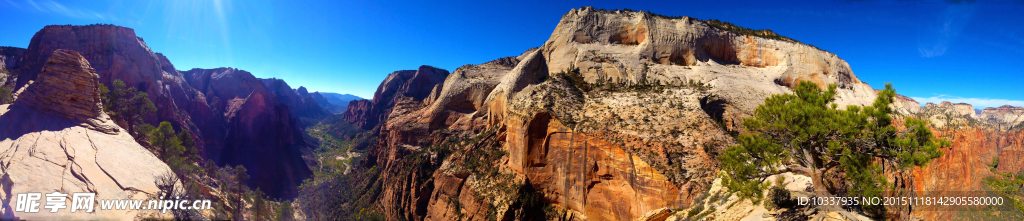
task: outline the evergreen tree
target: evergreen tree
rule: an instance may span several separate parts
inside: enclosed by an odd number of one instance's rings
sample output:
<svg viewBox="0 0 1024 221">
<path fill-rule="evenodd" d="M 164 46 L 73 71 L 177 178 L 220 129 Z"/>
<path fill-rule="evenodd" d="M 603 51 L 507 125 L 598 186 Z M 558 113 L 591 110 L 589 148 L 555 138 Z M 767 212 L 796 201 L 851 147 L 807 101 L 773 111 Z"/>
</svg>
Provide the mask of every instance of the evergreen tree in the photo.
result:
<svg viewBox="0 0 1024 221">
<path fill-rule="evenodd" d="M 291 221 L 295 220 L 294 213 L 294 209 L 292 208 L 291 201 L 286 200 L 282 202 L 277 212 L 278 216 L 276 220 L 281 221 Z"/>
<path fill-rule="evenodd" d="M 137 139 L 146 132 L 136 133 L 135 126 L 143 124 L 143 117 L 149 114 L 156 112 L 156 108 L 149 98 L 147 93 L 138 91 L 135 87 L 127 87 L 123 81 L 119 80 L 114 80 L 113 85 L 113 89 L 111 90 L 101 84 L 101 94 L 107 96 L 101 96 L 104 106 L 104 110 L 108 112 L 111 117 L 124 121 L 130 134 Z"/>
<path fill-rule="evenodd" d="M 190 148 L 186 147 L 179 139 L 181 137 L 190 137 L 186 132 L 175 135 L 174 129 L 169 122 L 163 121 L 156 129 L 151 129 L 147 136 L 151 146 L 159 153 L 159 158 L 169 166 L 179 177 L 184 183 L 195 182 L 194 176 L 198 176 L 203 169 L 193 163 L 201 159 L 195 153 L 194 147 Z"/>
<path fill-rule="evenodd" d="M 141 144 L 143 140 L 144 141 L 149 141 L 151 132 L 157 128 L 152 125 L 146 123 L 142 123 L 142 124 L 135 126 L 135 132 L 140 135 L 136 135 L 132 134 L 132 136 Z"/>
<path fill-rule="evenodd" d="M 210 159 L 207 159 L 203 165 L 205 171 L 210 178 L 215 179 L 219 179 L 216 175 L 219 169 L 214 161 Z"/>
<path fill-rule="evenodd" d="M 197 161 L 197 162 L 201 162 L 201 159 L 198 158 L 198 150 L 195 146 L 195 141 L 187 128 L 182 128 L 181 132 L 179 132 L 177 136 L 181 143 L 184 148 L 186 156 L 190 159 Z"/>
<path fill-rule="evenodd" d="M 266 198 L 265 200 L 266 195 L 258 188 L 254 192 L 252 198 L 253 212 L 253 220 L 264 220 L 266 216 L 267 211 L 265 210 L 266 204 Z"/>
<path fill-rule="evenodd" d="M 800 82 L 794 94 L 774 95 L 766 99 L 764 104 L 756 109 L 752 118 L 744 120 L 743 124 L 747 132 L 738 136 L 739 145 L 728 148 L 719 158 L 722 164 L 723 185 L 740 197 L 759 201 L 764 190 L 768 185 L 765 180 L 768 176 L 788 172 L 800 173 L 811 177 L 817 197 L 834 196 L 825 186 L 824 178 L 827 173 L 841 171 L 845 174 L 846 192 L 852 196 L 876 196 L 889 185 L 883 175 L 880 164 L 892 166 L 898 169 L 924 165 L 943 154 L 940 148 L 949 146 L 950 142 L 935 138 L 927 126 L 927 121 L 908 118 L 905 123 L 906 129 L 901 131 L 892 125 L 891 110 L 889 106 L 893 101 L 895 91 L 890 84 L 886 84 L 886 89 L 879 92 L 873 105 L 863 107 L 851 105 L 842 110 L 833 103 L 836 85 L 832 84 L 824 91 L 812 82 Z"/>
<path fill-rule="evenodd" d="M 234 188 L 235 192 L 235 214 L 234 216 L 235 220 L 243 220 L 243 215 L 244 207 L 243 196 L 245 192 L 245 184 L 249 177 L 246 173 L 246 169 L 242 165 L 238 165 L 233 169 L 236 188 Z"/>
<path fill-rule="evenodd" d="M 165 162 L 174 170 L 179 173 L 181 172 L 183 166 L 187 164 L 183 156 L 185 152 L 185 147 L 181 145 L 181 143 L 175 133 L 173 128 L 169 122 L 164 121 L 160 123 L 160 126 L 150 132 L 149 137 L 150 145 L 154 147 L 159 153 L 159 158 Z"/>
</svg>

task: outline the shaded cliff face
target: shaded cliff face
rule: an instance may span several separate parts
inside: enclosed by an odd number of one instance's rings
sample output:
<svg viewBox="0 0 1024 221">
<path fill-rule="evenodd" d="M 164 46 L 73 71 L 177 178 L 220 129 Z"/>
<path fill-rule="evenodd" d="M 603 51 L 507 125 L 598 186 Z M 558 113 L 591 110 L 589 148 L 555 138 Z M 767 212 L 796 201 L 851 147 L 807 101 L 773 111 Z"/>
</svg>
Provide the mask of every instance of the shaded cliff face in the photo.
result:
<svg viewBox="0 0 1024 221">
<path fill-rule="evenodd" d="M 217 69 L 193 69 L 182 73 L 189 84 L 205 91 L 205 95 L 216 115 L 221 118 L 220 127 L 208 129 L 210 137 L 223 136 L 222 146 L 209 146 L 206 157 L 213 159 L 220 165 L 244 165 L 248 170 L 251 178 L 250 185 L 258 187 L 277 197 L 294 197 L 296 193 L 295 188 L 304 179 L 310 176 L 311 172 L 301 158 L 301 150 L 304 144 L 297 120 L 287 104 L 282 102 L 279 98 L 264 82 L 245 71 L 228 68 Z"/>
<path fill-rule="evenodd" d="M 311 97 L 304 87 L 300 87 L 300 90 L 293 90 L 284 80 L 273 78 L 271 79 L 260 79 L 263 83 L 278 99 L 287 105 L 297 117 L 314 119 L 310 122 L 314 123 L 330 115 Z"/>
<path fill-rule="evenodd" d="M 3 165 L 1 186 L 6 192 L 0 196 L 5 211 L 0 211 L 4 219 L 13 218 L 47 220 L 66 219 L 71 215 L 69 210 L 61 210 L 56 213 L 32 213 L 12 212 L 15 201 L 13 193 L 43 192 L 48 193 L 57 191 L 65 193 L 88 192 L 96 193 L 96 200 L 125 199 L 143 200 L 158 193 L 156 182 L 160 176 L 175 176 L 171 169 L 150 152 L 135 142 L 133 138 L 115 124 L 110 119 L 100 108 L 98 76 L 86 60 L 78 52 L 63 50 L 54 50 L 35 81 L 27 84 L 13 104 L 0 106 L 0 161 Z M 76 213 L 75 218 L 94 219 L 134 219 L 140 211 L 106 211 L 97 209 L 95 213 Z"/>
<path fill-rule="evenodd" d="M 372 100 L 359 100 L 350 102 L 348 107 L 343 116 L 345 120 L 365 129 L 372 129 L 387 118 L 392 110 L 403 98 L 407 98 L 418 101 L 422 100 L 427 97 L 437 84 L 441 83 L 450 73 L 446 70 L 440 69 L 428 66 L 421 66 L 419 69 L 398 71 L 389 74 L 378 88 Z"/>
<path fill-rule="evenodd" d="M 110 86 L 115 79 L 123 80 L 128 87 L 137 87 L 140 91 L 147 92 L 159 111 L 153 116 L 146 116 L 146 122 L 155 125 L 162 121 L 169 121 L 177 128 L 185 128 L 194 134 L 201 134 L 198 126 L 193 124 L 214 121 L 205 109 L 209 109 L 195 91 L 191 89 L 166 58 L 150 49 L 141 38 L 136 36 L 133 29 L 110 25 L 91 25 L 83 26 L 61 25 L 52 25 L 45 27 L 34 35 L 16 72 L 17 78 L 15 82 L 17 88 L 21 88 L 30 81 L 36 78 L 51 53 L 58 49 L 65 49 L 79 52 L 92 66 L 100 77 L 99 82 Z M 197 139 L 197 146 L 205 147 L 205 139 Z"/>
</svg>

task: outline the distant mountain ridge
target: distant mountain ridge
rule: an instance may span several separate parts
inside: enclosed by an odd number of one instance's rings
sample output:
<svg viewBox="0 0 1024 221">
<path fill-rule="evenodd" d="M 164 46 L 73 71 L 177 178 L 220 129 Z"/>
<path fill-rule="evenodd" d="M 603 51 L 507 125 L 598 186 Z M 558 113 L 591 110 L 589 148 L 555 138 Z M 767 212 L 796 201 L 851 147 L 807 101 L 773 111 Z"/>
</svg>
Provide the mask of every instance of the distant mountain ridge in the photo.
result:
<svg viewBox="0 0 1024 221">
<path fill-rule="evenodd" d="M 313 92 L 313 98 L 325 109 L 329 112 L 333 114 L 339 114 L 344 113 L 349 103 L 354 100 L 365 100 L 365 99 L 354 95 L 348 94 L 344 94 L 329 92 Z"/>
</svg>

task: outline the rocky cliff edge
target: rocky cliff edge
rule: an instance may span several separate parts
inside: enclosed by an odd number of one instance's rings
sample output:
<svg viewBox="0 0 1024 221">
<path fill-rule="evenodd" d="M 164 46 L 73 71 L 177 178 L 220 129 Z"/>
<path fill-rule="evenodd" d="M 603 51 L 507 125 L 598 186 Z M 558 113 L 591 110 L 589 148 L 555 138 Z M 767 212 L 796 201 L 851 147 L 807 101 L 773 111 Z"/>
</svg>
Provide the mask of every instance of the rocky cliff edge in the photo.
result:
<svg viewBox="0 0 1024 221">
<path fill-rule="evenodd" d="M 124 130 L 113 124 L 100 108 L 97 75 L 86 60 L 75 51 L 55 50 L 42 68 L 43 72 L 20 93 L 14 104 L 0 105 L 0 185 L 3 190 L 0 195 L 4 208 L 3 217 L 12 218 L 48 220 L 65 219 L 135 219 L 142 216 L 141 211 L 125 210 L 99 210 L 97 203 L 94 213 L 78 212 L 72 215 L 69 209 L 60 210 L 56 213 L 43 212 L 35 213 L 14 212 L 12 208 L 16 202 L 16 195 L 22 193 L 63 193 L 94 192 L 97 200 L 122 199 L 153 199 L 159 191 L 156 182 L 161 177 L 174 175 L 170 168 L 138 143 Z M 71 206 L 70 198 L 64 202 Z"/>
</svg>

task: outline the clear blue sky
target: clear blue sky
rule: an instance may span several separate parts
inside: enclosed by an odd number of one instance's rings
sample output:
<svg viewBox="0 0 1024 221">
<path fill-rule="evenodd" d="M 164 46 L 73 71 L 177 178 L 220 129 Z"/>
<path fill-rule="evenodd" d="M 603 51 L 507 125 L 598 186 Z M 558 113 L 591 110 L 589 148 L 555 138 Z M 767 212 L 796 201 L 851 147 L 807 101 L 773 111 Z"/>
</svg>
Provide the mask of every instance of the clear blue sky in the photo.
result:
<svg viewBox="0 0 1024 221">
<path fill-rule="evenodd" d="M 369 98 L 385 75 L 395 70 L 412 69 L 425 64 L 452 70 L 464 64 L 477 64 L 505 56 L 517 55 L 529 48 L 539 46 L 547 40 L 561 16 L 570 9 L 590 5 L 597 8 L 646 10 L 663 15 L 682 15 L 705 19 L 718 19 L 754 29 L 767 29 L 835 53 L 849 62 L 859 78 L 876 88 L 893 81 L 899 93 L 925 101 L 944 100 L 969 101 L 978 107 L 997 106 L 1006 103 L 1024 107 L 1024 61 L 1024 0 L 947 2 L 942 1 L 812 1 L 799 3 L 754 1 L 740 2 L 714 1 L 521 1 L 456 1 L 452 2 L 384 1 L 257 1 L 253 0 L 109 1 L 0 0 L 0 18 L 3 22 L 0 45 L 26 47 L 34 33 L 46 25 L 107 23 L 134 28 L 153 50 L 165 54 L 178 69 L 232 67 L 248 70 L 260 78 L 281 77 L 294 87 L 305 86 L 312 91 L 347 93 Z"/>
</svg>

